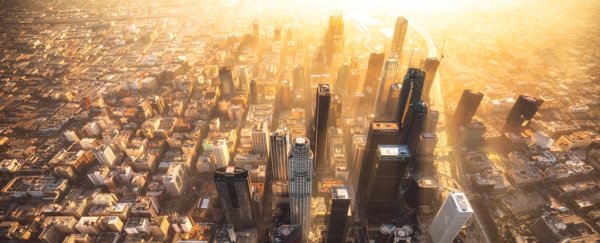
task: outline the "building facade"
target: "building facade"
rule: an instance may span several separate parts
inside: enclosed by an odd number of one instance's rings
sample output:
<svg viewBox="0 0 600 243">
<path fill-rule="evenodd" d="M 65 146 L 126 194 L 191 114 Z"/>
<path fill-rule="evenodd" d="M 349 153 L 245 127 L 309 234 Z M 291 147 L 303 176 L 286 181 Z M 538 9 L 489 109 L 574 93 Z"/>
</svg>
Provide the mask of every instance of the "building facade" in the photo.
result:
<svg viewBox="0 0 600 243">
<path fill-rule="evenodd" d="M 291 224 L 303 226 L 302 227 L 303 238 L 306 239 L 310 232 L 311 218 L 311 202 L 313 171 L 313 155 L 310 149 L 309 140 L 304 137 L 298 137 L 294 139 L 289 156 L 288 182 L 290 203 Z"/>
</svg>

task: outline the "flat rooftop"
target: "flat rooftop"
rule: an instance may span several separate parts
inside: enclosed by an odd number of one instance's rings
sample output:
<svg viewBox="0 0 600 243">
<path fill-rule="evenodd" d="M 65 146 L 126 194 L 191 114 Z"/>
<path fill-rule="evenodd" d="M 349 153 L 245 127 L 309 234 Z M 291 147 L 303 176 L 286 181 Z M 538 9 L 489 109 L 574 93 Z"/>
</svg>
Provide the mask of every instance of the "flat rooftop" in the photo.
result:
<svg viewBox="0 0 600 243">
<path fill-rule="evenodd" d="M 342 186 L 335 186 L 331 188 L 332 194 L 332 198 L 337 199 L 349 199 L 349 192 L 348 187 Z"/>
<path fill-rule="evenodd" d="M 405 145 L 379 145 L 377 149 L 378 155 L 382 157 L 394 157 L 403 158 L 410 157 L 410 152 L 407 146 Z"/>
</svg>

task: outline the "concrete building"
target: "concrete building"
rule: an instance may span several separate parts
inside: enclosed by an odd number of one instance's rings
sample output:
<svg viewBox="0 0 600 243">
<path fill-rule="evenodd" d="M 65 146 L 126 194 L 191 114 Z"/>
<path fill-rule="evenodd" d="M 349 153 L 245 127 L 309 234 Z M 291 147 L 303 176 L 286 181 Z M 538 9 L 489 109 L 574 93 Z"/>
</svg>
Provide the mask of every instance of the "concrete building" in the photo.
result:
<svg viewBox="0 0 600 243">
<path fill-rule="evenodd" d="M 273 180 L 278 181 L 287 181 L 288 177 L 288 172 L 287 174 L 288 166 L 288 157 L 290 150 L 290 138 L 289 131 L 285 128 L 281 128 L 270 134 L 270 141 L 271 149 L 270 151 L 271 169 L 273 173 Z"/>
<path fill-rule="evenodd" d="M 163 180 L 163 185 L 165 186 L 167 194 L 177 196 L 181 196 L 184 190 L 187 183 L 188 176 L 185 167 L 181 164 L 172 163 L 169 168 Z"/>
<path fill-rule="evenodd" d="M 215 157 L 215 164 L 217 168 L 225 167 L 229 165 L 230 160 L 230 156 L 228 146 L 226 140 L 222 139 L 215 141 L 212 147 L 212 150 Z"/>
<path fill-rule="evenodd" d="M 114 167 L 117 159 L 117 157 L 113 151 L 109 146 L 103 145 L 98 148 L 93 150 L 93 154 L 97 161 L 101 164 L 110 167 Z"/>
<path fill-rule="evenodd" d="M 252 132 L 252 152 L 256 154 L 267 155 L 268 155 L 269 151 L 270 151 L 269 132 L 268 123 L 266 122 L 263 122 L 259 123 L 253 124 L 251 132 Z"/>
<path fill-rule="evenodd" d="M 429 232 L 433 243 L 449 243 L 453 242 L 455 238 L 474 212 L 464 193 L 460 192 L 451 192 L 448 196 L 436 215 L 429 229 Z"/>
</svg>

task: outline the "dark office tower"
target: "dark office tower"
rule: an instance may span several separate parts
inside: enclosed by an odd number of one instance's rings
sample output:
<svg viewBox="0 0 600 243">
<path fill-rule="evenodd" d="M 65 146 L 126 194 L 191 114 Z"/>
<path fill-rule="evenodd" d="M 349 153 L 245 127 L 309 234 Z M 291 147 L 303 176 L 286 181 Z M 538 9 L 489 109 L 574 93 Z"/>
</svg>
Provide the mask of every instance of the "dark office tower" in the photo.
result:
<svg viewBox="0 0 600 243">
<path fill-rule="evenodd" d="M 398 68 L 399 62 L 397 58 L 393 57 L 386 60 L 380 79 L 378 86 L 373 110 L 377 119 L 381 119 L 385 109 L 385 105 L 383 101 L 384 99 L 387 80 L 395 80 Z"/>
<path fill-rule="evenodd" d="M 366 97 L 372 97 L 368 100 L 374 101 L 376 90 L 379 79 L 378 78 L 381 73 L 383 66 L 385 54 L 381 53 L 371 53 L 369 59 L 364 82 L 364 91 Z"/>
<path fill-rule="evenodd" d="M 227 67 L 220 67 L 219 70 L 220 87 L 222 96 L 223 95 L 232 95 L 234 92 L 234 84 L 231 67 L 225 66 Z"/>
<path fill-rule="evenodd" d="M 400 83 L 394 83 L 390 85 L 390 86 L 385 107 L 385 113 L 389 116 L 394 113 L 398 104 L 398 100 L 400 95 L 401 85 Z"/>
<path fill-rule="evenodd" d="M 394 120 L 400 125 L 404 123 L 405 112 L 406 113 L 411 100 L 415 100 L 411 96 L 416 93 L 420 98 L 420 93 L 416 92 L 413 88 L 415 83 L 421 83 L 421 88 L 425 74 L 423 71 L 417 68 L 409 68 L 404 78 L 402 85 L 398 102 L 399 102 L 394 113 Z"/>
<path fill-rule="evenodd" d="M 407 30 L 408 24 L 407 20 L 403 17 L 398 17 L 395 24 L 394 33 L 392 40 L 391 47 L 391 52 L 397 54 L 397 55 L 401 55 L 401 53 Z"/>
<path fill-rule="evenodd" d="M 474 116 L 483 98 L 483 93 L 473 91 L 468 89 L 464 90 L 458 103 L 456 109 L 454 113 L 454 120 L 455 128 L 459 128 L 470 123 Z"/>
<path fill-rule="evenodd" d="M 423 128 L 426 119 L 427 111 L 427 106 L 424 101 L 420 101 L 410 105 L 409 110 L 407 114 L 404 126 L 402 128 L 402 132 L 400 138 L 400 144 L 406 144 L 411 151 L 416 151 L 417 145 L 418 145 Z"/>
<path fill-rule="evenodd" d="M 313 155 L 310 149 L 309 139 L 303 137 L 295 137 L 289 155 L 288 182 L 290 201 L 290 220 L 292 224 L 301 225 L 302 228 L 303 238 L 306 239 L 310 232 L 311 203 L 313 174 Z"/>
<path fill-rule="evenodd" d="M 372 165 L 372 172 L 368 182 L 365 204 L 361 207 L 362 211 L 367 213 L 368 217 L 380 215 L 392 215 L 396 207 L 399 186 L 405 174 L 411 155 L 407 146 L 403 145 L 378 145 L 375 159 Z"/>
<path fill-rule="evenodd" d="M 330 109 L 331 99 L 330 86 L 327 84 L 319 84 L 317 88 L 316 106 L 315 115 L 315 137 L 314 135 L 315 142 L 314 146 L 315 150 L 315 167 L 320 169 L 326 167 L 327 136 L 328 124 Z"/>
<path fill-rule="evenodd" d="M 218 168 L 214 172 L 214 179 L 217 191 L 222 204 L 228 222 L 238 228 L 253 228 L 256 226 L 255 222 L 255 208 L 253 204 L 252 196 L 250 186 L 249 174 L 247 170 L 242 168 L 230 166 Z"/>
<path fill-rule="evenodd" d="M 329 205 L 330 206 L 328 214 L 327 225 L 328 223 L 326 238 L 326 243 L 331 243 L 346 242 L 346 238 L 348 226 L 350 219 L 349 211 L 350 201 L 349 191 L 348 187 L 344 186 L 331 186 L 331 197 Z"/>
<path fill-rule="evenodd" d="M 250 79 L 250 103 L 253 104 L 258 104 L 258 89 L 257 85 L 256 80 L 252 79 L 251 81 Z"/>
<path fill-rule="evenodd" d="M 506 118 L 506 122 L 502 130 L 504 132 L 519 128 L 526 126 L 529 122 L 534 116 L 541 106 L 544 101 L 530 96 L 520 95 L 517 100 L 513 107 Z"/>
<path fill-rule="evenodd" d="M 433 57 L 428 57 L 430 58 L 426 58 L 424 63 L 423 68 L 425 71 L 425 75 L 423 87 L 422 99 L 427 102 L 430 103 L 430 91 L 433 84 L 434 78 L 436 74 L 438 68 L 440 64 L 440 62 L 437 58 Z"/>
<path fill-rule="evenodd" d="M 348 64 L 343 64 L 338 70 L 338 71 L 335 84 L 335 89 L 342 93 L 345 93 L 348 89 L 349 82 L 350 80 L 350 76 L 351 72 L 350 67 Z"/>
<path fill-rule="evenodd" d="M 270 139 L 271 149 L 270 153 L 271 165 L 271 169 L 273 173 L 273 180 L 278 181 L 287 181 L 288 156 L 290 149 L 290 144 L 289 131 L 285 128 L 281 128 L 270 134 Z"/>
<path fill-rule="evenodd" d="M 249 77 L 248 70 L 244 67 L 240 67 L 239 74 L 239 86 L 240 90 L 244 91 L 248 91 L 249 89 Z"/>
<path fill-rule="evenodd" d="M 255 20 L 253 23 L 253 32 L 254 44 L 257 46 L 261 45 L 260 44 L 260 30 L 259 26 L 258 21 Z"/>
<path fill-rule="evenodd" d="M 399 144 L 400 131 L 397 124 L 394 122 L 371 122 L 370 128 L 367 137 L 364 156 L 359 170 L 355 171 L 360 174 L 355 178 L 359 179 L 357 191 L 357 197 L 366 194 L 366 188 L 371 175 L 371 171 L 377 152 L 377 148 L 379 145 L 392 144 Z"/>
<path fill-rule="evenodd" d="M 332 96 L 330 112 L 331 114 L 329 121 L 329 125 L 338 127 L 341 126 L 342 120 L 341 122 L 342 116 L 341 118 L 342 110 L 342 102 L 341 98 L 339 94 L 333 94 Z"/>
<path fill-rule="evenodd" d="M 404 199 L 409 206 L 413 208 L 421 207 L 425 207 L 430 208 L 435 200 L 435 195 L 437 194 L 440 187 L 437 181 L 432 178 L 424 177 L 420 178 L 411 178 L 409 185 L 405 194 Z"/>
</svg>

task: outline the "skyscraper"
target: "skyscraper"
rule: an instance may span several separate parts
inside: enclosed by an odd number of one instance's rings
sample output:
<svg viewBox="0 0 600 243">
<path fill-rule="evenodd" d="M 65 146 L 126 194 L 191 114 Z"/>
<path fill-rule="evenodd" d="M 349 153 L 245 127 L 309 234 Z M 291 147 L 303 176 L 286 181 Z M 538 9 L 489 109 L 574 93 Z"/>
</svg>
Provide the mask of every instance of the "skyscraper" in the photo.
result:
<svg viewBox="0 0 600 243">
<path fill-rule="evenodd" d="M 341 51 L 343 47 L 344 41 L 343 33 L 344 31 L 344 23 L 342 15 L 329 16 L 329 20 L 327 32 L 325 39 L 325 45 L 327 56 L 327 62 L 330 67 L 333 63 L 333 56 Z"/>
<path fill-rule="evenodd" d="M 222 139 L 215 141 L 213 145 L 212 146 L 212 150 L 215 157 L 215 164 L 217 168 L 224 167 L 229 165 L 230 157 L 228 146 L 226 140 Z"/>
<path fill-rule="evenodd" d="M 430 103 L 430 91 L 438 68 L 440 64 L 440 61 L 435 57 L 427 57 L 424 62 L 423 69 L 425 70 L 425 74 L 423 90 L 422 99 L 427 102 Z"/>
<path fill-rule="evenodd" d="M 310 149 L 309 139 L 303 137 L 296 137 L 293 142 L 289 156 L 288 182 L 290 201 L 290 207 L 291 223 L 302 226 L 303 239 L 307 239 L 310 232 L 311 202 L 313 171 L 313 155 Z"/>
<path fill-rule="evenodd" d="M 411 151 L 415 152 L 421 135 L 426 118 L 427 114 L 427 106 L 425 102 L 421 101 L 411 104 L 406 118 L 404 126 L 402 128 L 402 132 L 400 136 L 400 144 L 406 144 Z"/>
<path fill-rule="evenodd" d="M 373 102 L 374 98 L 378 82 L 378 77 L 381 73 L 383 66 L 385 54 L 381 53 L 370 53 L 369 59 L 365 77 L 364 84 L 364 91 L 365 95 L 371 97 L 369 100 Z"/>
<path fill-rule="evenodd" d="M 530 96 L 520 95 L 517 100 L 513 107 L 506 118 L 506 122 L 502 130 L 504 132 L 508 131 L 513 129 L 520 128 L 527 125 L 534 116 L 541 106 L 544 101 Z"/>
<path fill-rule="evenodd" d="M 251 204 L 253 204 L 250 187 L 249 174 L 247 170 L 239 167 L 228 166 L 219 168 L 214 171 L 214 179 L 217 191 L 222 204 L 228 222 L 238 228 L 251 228 L 256 227 L 255 207 Z"/>
<path fill-rule="evenodd" d="M 329 121 L 329 125 L 332 126 L 340 126 L 342 121 L 341 117 L 342 111 L 342 107 L 343 105 L 342 100 L 339 94 L 333 94 L 331 100 L 330 116 Z"/>
<path fill-rule="evenodd" d="M 473 210 L 464 193 L 460 192 L 451 192 L 435 216 L 431 225 L 430 224 L 429 232 L 433 243 L 452 243 L 464 225 L 465 225 L 473 213 Z"/>
<path fill-rule="evenodd" d="M 456 109 L 454 113 L 454 123 L 456 129 L 469 124 L 473 118 L 484 95 L 480 92 L 476 92 L 466 89 L 468 90 L 464 90 L 458 103 Z"/>
<path fill-rule="evenodd" d="M 100 164 L 110 167 L 114 167 L 117 159 L 117 157 L 114 153 L 110 146 L 102 145 L 101 147 L 93 149 L 93 155 Z"/>
<path fill-rule="evenodd" d="M 435 174 L 435 170 L 433 161 L 434 157 L 435 148 L 437 144 L 438 140 L 436 133 L 423 132 L 420 137 L 418 141 L 417 148 L 412 153 L 416 159 L 413 160 L 412 169 L 413 174 L 418 174 L 422 176 L 431 176 Z"/>
<path fill-rule="evenodd" d="M 349 189 L 345 186 L 331 186 L 331 197 L 329 205 L 328 217 L 327 222 L 327 227 L 326 242 L 331 243 L 345 242 L 348 226 L 350 219 L 349 209 L 350 203 Z"/>
<path fill-rule="evenodd" d="M 349 84 L 351 71 L 350 66 L 346 63 L 345 63 L 339 67 L 337 74 L 335 85 L 335 89 L 342 93 L 344 93 L 348 90 L 348 86 Z"/>
<path fill-rule="evenodd" d="M 254 124 L 253 124 L 251 132 L 252 132 L 252 152 L 256 154 L 259 154 L 267 156 L 270 149 L 269 138 L 269 132 L 268 125 L 266 121 L 258 123 Z"/>
<path fill-rule="evenodd" d="M 250 93 L 249 97 L 250 101 L 248 101 L 252 104 L 258 104 L 258 87 L 256 81 L 257 80 L 252 79 L 250 82 Z"/>
<path fill-rule="evenodd" d="M 361 197 L 362 195 L 366 194 L 367 187 L 374 161 L 377 153 L 377 149 L 379 145 L 392 144 L 399 144 L 398 139 L 400 135 L 400 131 L 396 123 L 392 122 L 372 122 L 367 136 L 367 140 L 363 159 L 359 170 L 355 169 L 358 175 L 353 178 L 358 178 L 357 196 Z"/>
<path fill-rule="evenodd" d="M 291 95 L 292 89 L 291 84 L 289 80 L 282 80 L 281 82 L 278 90 L 277 97 L 279 104 L 280 108 L 285 109 L 289 108 L 292 98 L 292 93 Z"/>
<path fill-rule="evenodd" d="M 417 68 L 409 68 L 405 76 L 403 81 L 397 106 L 393 116 L 395 120 L 399 126 L 404 123 L 404 117 L 409 105 L 415 100 L 418 101 L 421 95 L 421 90 L 418 89 L 419 85 L 422 89 L 422 85 L 425 75 L 425 73 L 421 70 Z"/>
<path fill-rule="evenodd" d="M 330 87 L 328 84 L 319 84 L 317 88 L 316 104 L 315 119 L 315 139 L 314 143 L 315 153 L 315 164 L 317 168 L 325 168 L 326 162 L 327 140 L 327 131 L 330 109 L 331 98 Z"/>
<path fill-rule="evenodd" d="M 231 67 L 225 66 L 227 67 L 221 67 L 220 66 L 219 71 L 220 89 L 222 94 L 225 95 L 232 95 L 234 92 L 234 84 L 232 72 Z"/>
<path fill-rule="evenodd" d="M 385 94 L 385 87 L 388 80 L 395 80 L 398 67 L 398 59 L 394 57 L 388 58 L 385 62 L 382 74 L 381 75 L 379 84 L 377 90 L 374 106 L 374 112 L 377 118 L 381 117 L 385 111 L 385 105 L 383 101 Z"/>
<path fill-rule="evenodd" d="M 399 83 L 394 83 L 390 85 L 388 94 L 385 106 L 385 113 L 390 115 L 388 115 L 388 116 L 392 115 L 395 111 L 398 104 L 398 100 L 400 95 L 401 84 Z"/>
<path fill-rule="evenodd" d="M 401 53 L 407 30 L 408 24 L 407 20 L 403 17 L 399 16 L 396 21 L 391 46 L 391 52 L 397 54 L 397 55 L 401 55 Z"/>
<path fill-rule="evenodd" d="M 352 140 L 351 159 L 352 169 L 355 170 L 359 170 L 359 169 L 362 164 L 362 160 L 364 157 L 366 143 L 367 139 L 367 135 L 353 135 Z M 352 178 L 357 182 L 358 178 Z"/>
<path fill-rule="evenodd" d="M 271 168 L 273 175 L 273 180 L 278 181 L 287 181 L 288 157 L 290 150 L 290 144 L 289 131 L 285 128 L 280 128 L 273 132 L 270 137 L 271 151 L 270 149 Z"/>
<path fill-rule="evenodd" d="M 437 125 L 439 120 L 439 113 L 438 111 L 433 109 L 429 109 L 427 115 L 423 129 L 423 132 L 435 133 L 437 129 Z"/>
<path fill-rule="evenodd" d="M 301 89 L 305 89 L 305 90 L 309 88 L 309 86 L 305 80 L 305 78 L 304 69 L 302 65 L 298 65 L 293 69 L 292 80 L 293 84 L 292 84 L 294 92 L 298 92 Z"/>
<path fill-rule="evenodd" d="M 368 182 L 366 197 L 361 211 L 366 212 L 368 216 L 387 215 L 393 214 L 398 195 L 398 189 L 406 171 L 407 166 L 411 157 L 408 147 L 404 145 L 377 145 L 376 157 L 372 166 L 371 175 Z"/>
<path fill-rule="evenodd" d="M 249 90 L 249 82 L 250 78 L 249 77 L 248 70 L 244 67 L 240 67 L 239 81 L 240 90 L 247 91 Z"/>
</svg>

